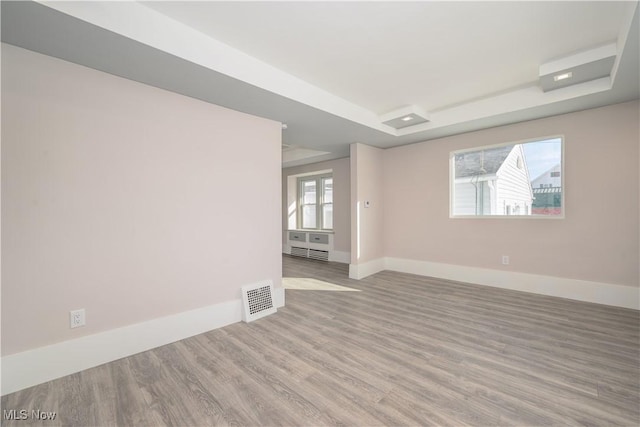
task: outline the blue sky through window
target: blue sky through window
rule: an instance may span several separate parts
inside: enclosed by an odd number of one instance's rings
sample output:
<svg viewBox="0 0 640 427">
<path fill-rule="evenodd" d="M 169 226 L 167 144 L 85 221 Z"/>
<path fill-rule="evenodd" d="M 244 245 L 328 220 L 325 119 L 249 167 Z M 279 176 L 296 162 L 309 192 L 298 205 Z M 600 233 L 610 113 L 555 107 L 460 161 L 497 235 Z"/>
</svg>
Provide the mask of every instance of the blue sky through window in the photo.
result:
<svg viewBox="0 0 640 427">
<path fill-rule="evenodd" d="M 524 153 L 527 166 L 529 172 L 530 180 L 533 181 L 545 172 L 561 162 L 562 149 L 561 144 L 561 138 L 554 138 L 552 139 L 539 141 L 523 144 Z"/>
</svg>

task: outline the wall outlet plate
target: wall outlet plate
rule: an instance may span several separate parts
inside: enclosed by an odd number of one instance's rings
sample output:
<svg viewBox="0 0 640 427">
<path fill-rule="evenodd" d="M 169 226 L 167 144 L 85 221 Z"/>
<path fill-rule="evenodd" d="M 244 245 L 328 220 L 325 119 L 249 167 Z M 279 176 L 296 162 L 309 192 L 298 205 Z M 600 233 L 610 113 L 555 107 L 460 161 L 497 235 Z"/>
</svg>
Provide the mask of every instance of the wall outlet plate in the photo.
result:
<svg viewBox="0 0 640 427">
<path fill-rule="evenodd" d="M 79 310 L 74 310 L 70 311 L 70 328 L 75 328 L 79 327 L 84 326 L 86 322 L 85 313 L 85 309 L 77 309 Z"/>
</svg>

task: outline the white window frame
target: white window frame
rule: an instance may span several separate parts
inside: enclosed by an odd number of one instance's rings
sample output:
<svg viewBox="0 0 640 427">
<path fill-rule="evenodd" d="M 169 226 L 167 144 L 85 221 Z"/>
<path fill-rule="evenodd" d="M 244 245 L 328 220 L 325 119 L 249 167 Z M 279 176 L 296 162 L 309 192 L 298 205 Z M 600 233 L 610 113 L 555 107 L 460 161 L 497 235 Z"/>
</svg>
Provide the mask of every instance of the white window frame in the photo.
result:
<svg viewBox="0 0 640 427">
<path fill-rule="evenodd" d="M 548 220 L 561 219 L 565 219 L 566 213 L 566 205 L 565 200 L 566 188 L 565 149 L 566 140 L 563 134 L 532 138 L 524 140 L 505 142 L 497 144 L 479 146 L 471 148 L 451 151 L 449 154 L 449 218 L 454 219 L 514 219 L 518 220 L 527 219 L 543 219 Z M 455 155 L 477 151 L 484 149 L 498 148 L 505 146 L 552 140 L 553 139 L 561 139 L 561 176 L 560 176 L 562 192 L 561 193 L 561 204 L 562 210 L 560 215 L 462 215 L 454 215 L 455 191 Z M 531 211 L 534 208 L 530 206 Z"/>
<path fill-rule="evenodd" d="M 328 178 L 334 179 L 332 173 L 327 174 L 306 176 L 301 176 L 297 178 L 297 221 L 297 229 L 306 230 L 333 231 L 333 228 L 323 228 L 324 221 L 323 220 L 323 206 L 327 204 L 334 205 L 334 202 L 329 203 L 325 203 L 324 200 L 323 181 Z M 304 197 L 303 182 L 315 181 L 316 185 L 316 228 L 303 228 L 303 201 Z M 333 185 L 332 191 L 336 188 Z M 335 193 L 333 195 L 335 198 Z"/>
</svg>

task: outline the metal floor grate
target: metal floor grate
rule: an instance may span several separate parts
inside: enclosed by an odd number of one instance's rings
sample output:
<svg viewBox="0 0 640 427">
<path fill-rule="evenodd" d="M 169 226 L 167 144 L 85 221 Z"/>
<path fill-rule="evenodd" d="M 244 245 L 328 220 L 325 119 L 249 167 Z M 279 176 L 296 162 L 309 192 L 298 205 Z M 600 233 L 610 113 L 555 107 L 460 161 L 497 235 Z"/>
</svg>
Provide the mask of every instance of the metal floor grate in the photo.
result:
<svg viewBox="0 0 640 427">
<path fill-rule="evenodd" d="M 273 302 L 273 285 L 270 283 L 264 283 L 242 287 L 243 305 L 243 321 L 248 322 L 252 321 L 276 312 L 277 310 Z"/>
</svg>

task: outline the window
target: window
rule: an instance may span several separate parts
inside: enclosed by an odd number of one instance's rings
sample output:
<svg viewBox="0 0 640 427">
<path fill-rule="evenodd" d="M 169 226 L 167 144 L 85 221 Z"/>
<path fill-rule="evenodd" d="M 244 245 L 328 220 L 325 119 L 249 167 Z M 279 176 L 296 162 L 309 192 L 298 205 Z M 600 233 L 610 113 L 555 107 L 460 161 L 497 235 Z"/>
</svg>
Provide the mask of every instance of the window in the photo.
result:
<svg viewBox="0 0 640 427">
<path fill-rule="evenodd" d="M 299 205 L 298 228 L 305 229 L 316 229 L 329 230 L 333 229 L 333 180 L 332 176 L 323 175 L 325 176 L 318 176 L 302 177 L 298 179 L 298 193 Z"/>
<path fill-rule="evenodd" d="M 485 217 L 489 216 L 546 217 L 564 217 L 564 204 L 562 175 L 563 161 L 563 141 L 561 137 L 488 146 L 465 150 L 450 152 L 450 217 Z"/>
</svg>

